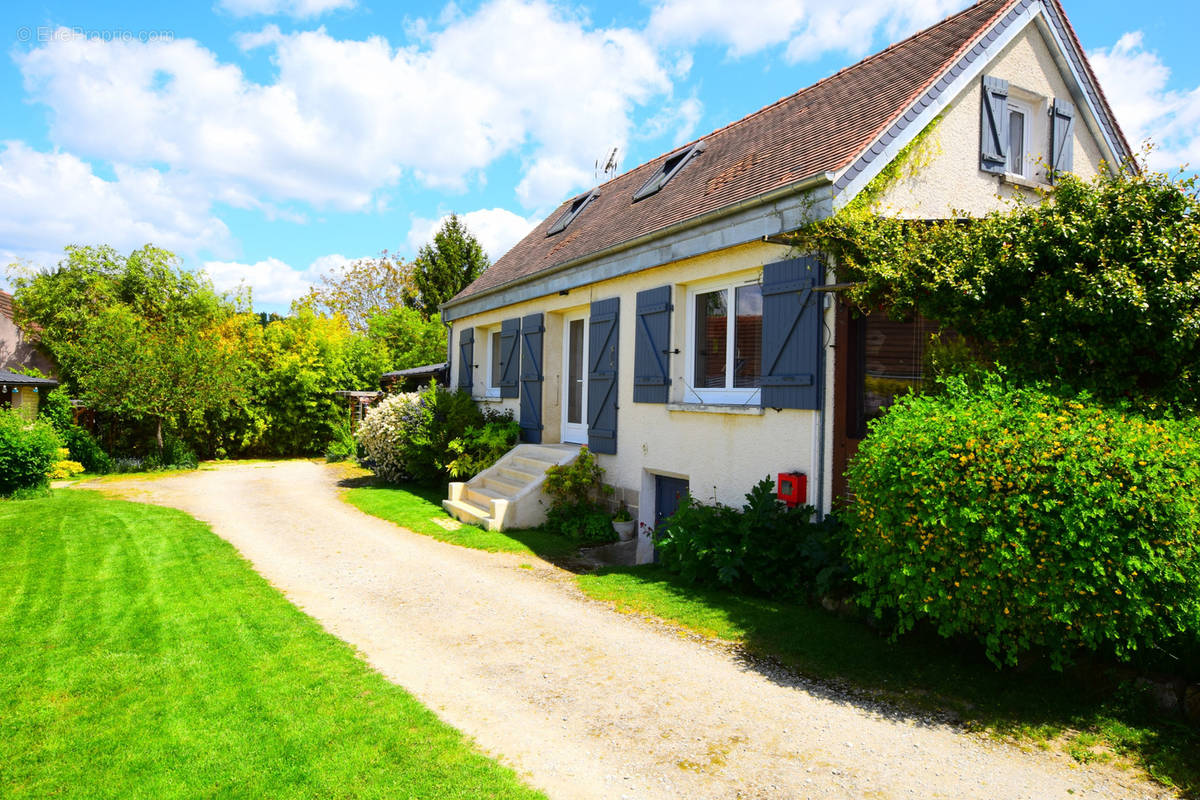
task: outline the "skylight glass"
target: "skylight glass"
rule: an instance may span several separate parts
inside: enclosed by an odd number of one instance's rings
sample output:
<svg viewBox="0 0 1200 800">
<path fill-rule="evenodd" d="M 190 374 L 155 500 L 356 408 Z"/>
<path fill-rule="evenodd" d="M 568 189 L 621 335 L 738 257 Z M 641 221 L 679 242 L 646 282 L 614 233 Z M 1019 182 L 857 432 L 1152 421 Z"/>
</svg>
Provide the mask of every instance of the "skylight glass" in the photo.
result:
<svg viewBox="0 0 1200 800">
<path fill-rule="evenodd" d="M 593 189 L 589 192 L 580 195 L 573 200 L 566 210 L 553 224 L 547 232 L 546 236 L 551 236 L 564 230 L 586 207 L 590 202 L 598 196 L 599 192 Z"/>
<path fill-rule="evenodd" d="M 695 156 L 704 150 L 705 144 L 702 140 L 693 145 L 676 152 L 667 157 L 659 168 L 633 196 L 634 203 L 658 192 Z"/>
</svg>

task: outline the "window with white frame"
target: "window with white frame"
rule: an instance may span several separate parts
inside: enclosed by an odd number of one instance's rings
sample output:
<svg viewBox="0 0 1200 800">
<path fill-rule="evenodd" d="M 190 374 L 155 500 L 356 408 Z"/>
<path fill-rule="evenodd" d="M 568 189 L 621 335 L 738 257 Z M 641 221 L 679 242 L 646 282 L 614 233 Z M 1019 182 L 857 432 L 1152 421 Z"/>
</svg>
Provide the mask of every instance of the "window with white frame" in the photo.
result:
<svg viewBox="0 0 1200 800">
<path fill-rule="evenodd" d="M 761 385 L 762 297 L 761 285 L 756 278 L 708 283 L 689 288 L 687 312 L 687 341 L 690 351 L 686 356 L 686 375 L 687 389 L 685 401 L 720 404 L 752 404 L 758 400 Z"/>
<path fill-rule="evenodd" d="M 1033 154 L 1030 149 L 1032 140 L 1033 109 L 1029 103 L 1013 98 L 1010 93 L 1007 106 L 1009 138 L 1007 172 L 1016 176 L 1030 177 L 1030 167 L 1033 160 Z"/>
<path fill-rule="evenodd" d="M 486 341 L 486 373 L 485 396 L 490 397 L 501 397 L 500 389 L 501 369 L 500 365 L 501 355 L 501 349 L 500 342 L 501 332 L 499 328 L 485 329 L 484 334 Z"/>
</svg>

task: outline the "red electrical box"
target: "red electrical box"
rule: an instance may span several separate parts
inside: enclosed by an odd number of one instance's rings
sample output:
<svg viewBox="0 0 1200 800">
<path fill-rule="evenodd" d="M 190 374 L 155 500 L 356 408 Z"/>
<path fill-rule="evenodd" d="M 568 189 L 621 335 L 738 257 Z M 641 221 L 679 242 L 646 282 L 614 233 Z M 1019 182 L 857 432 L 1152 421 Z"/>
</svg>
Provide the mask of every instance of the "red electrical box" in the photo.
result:
<svg viewBox="0 0 1200 800">
<path fill-rule="evenodd" d="M 807 498 L 807 476 L 803 473 L 779 473 L 777 479 L 777 498 L 790 507 L 794 507 L 806 502 Z"/>
</svg>

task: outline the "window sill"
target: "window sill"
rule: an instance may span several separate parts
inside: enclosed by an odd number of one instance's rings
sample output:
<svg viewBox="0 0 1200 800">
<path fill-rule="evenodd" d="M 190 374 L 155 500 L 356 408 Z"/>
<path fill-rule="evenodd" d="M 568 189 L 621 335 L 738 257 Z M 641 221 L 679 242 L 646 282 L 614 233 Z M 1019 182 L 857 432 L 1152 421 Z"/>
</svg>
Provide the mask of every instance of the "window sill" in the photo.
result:
<svg viewBox="0 0 1200 800">
<path fill-rule="evenodd" d="M 1035 190 L 1047 190 L 1052 188 L 1048 183 L 1013 173 L 1005 173 L 1000 176 L 1000 182 L 1028 189 Z"/>
<path fill-rule="evenodd" d="M 501 403 L 504 399 L 498 395 L 494 396 L 490 395 L 483 396 L 473 395 L 472 400 L 478 403 Z"/>
<path fill-rule="evenodd" d="M 667 403 L 667 411 L 672 412 L 684 412 L 707 413 L 734 415 L 761 416 L 765 413 L 761 406 L 753 405 L 738 405 L 707 403 L 676 403 Z"/>
</svg>

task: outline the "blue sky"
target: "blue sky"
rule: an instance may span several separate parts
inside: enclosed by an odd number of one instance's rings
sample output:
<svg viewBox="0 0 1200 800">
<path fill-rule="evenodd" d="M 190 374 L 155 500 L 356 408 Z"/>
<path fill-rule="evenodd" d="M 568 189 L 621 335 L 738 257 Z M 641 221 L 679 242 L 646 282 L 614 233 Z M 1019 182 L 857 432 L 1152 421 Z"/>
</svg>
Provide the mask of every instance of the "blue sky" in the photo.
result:
<svg viewBox="0 0 1200 800">
<path fill-rule="evenodd" d="M 0 24 L 0 265 L 52 266 L 66 244 L 110 244 L 126 252 L 149 241 L 171 249 L 226 290 L 245 282 L 260 310 L 284 310 L 319 274 L 384 249 L 410 257 L 450 211 L 462 215 L 495 259 L 559 202 L 597 181 L 593 163 L 615 147 L 624 170 L 756 110 L 968 5 L 964 0 L 762 0 L 753 4 L 700 0 L 572 4 L 532 0 L 403 4 L 353 0 L 219 0 L 195 3 L 46 2 L 4 3 Z M 1166 169 L 1200 162 L 1200 65 L 1192 43 L 1200 12 L 1193 1 L 1145 0 L 1135 15 L 1115 0 L 1065 0 L 1065 7 L 1130 140 L 1155 139 L 1152 166 Z"/>
</svg>

